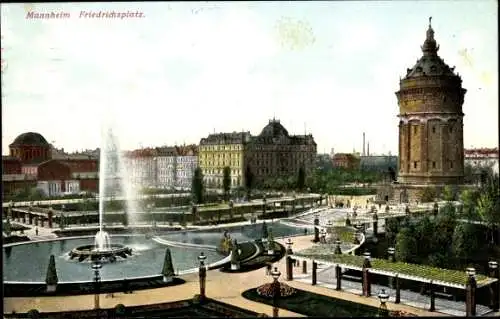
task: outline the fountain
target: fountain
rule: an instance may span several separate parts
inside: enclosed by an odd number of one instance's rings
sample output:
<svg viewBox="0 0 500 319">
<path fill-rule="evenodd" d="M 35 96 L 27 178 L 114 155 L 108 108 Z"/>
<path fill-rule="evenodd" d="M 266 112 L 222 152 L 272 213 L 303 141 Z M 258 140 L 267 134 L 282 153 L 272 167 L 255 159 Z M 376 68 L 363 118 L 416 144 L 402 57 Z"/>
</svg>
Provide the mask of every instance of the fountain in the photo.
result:
<svg viewBox="0 0 500 319">
<path fill-rule="evenodd" d="M 104 224 L 103 219 L 106 195 L 109 197 L 108 190 L 113 190 L 120 189 L 126 200 L 126 216 L 129 220 L 133 218 L 133 213 L 137 211 L 134 206 L 132 189 L 126 181 L 126 172 L 117 142 L 110 128 L 106 133 L 102 140 L 100 153 L 99 170 L 99 231 L 95 234 L 94 245 L 79 246 L 70 251 L 69 255 L 71 259 L 78 258 L 78 261 L 83 261 L 89 259 L 93 261 L 95 260 L 115 262 L 118 256 L 123 258 L 132 255 L 132 249 L 124 245 L 118 244 L 111 244 L 110 236 L 104 229 Z M 119 181 L 119 186 L 115 181 Z"/>
</svg>

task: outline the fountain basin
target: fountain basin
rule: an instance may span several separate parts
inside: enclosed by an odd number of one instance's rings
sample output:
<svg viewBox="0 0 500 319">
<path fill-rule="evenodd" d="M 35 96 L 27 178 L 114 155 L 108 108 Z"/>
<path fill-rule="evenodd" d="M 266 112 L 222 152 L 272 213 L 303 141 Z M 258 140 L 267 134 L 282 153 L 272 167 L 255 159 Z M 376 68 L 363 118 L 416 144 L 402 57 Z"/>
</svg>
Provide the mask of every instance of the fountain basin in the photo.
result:
<svg viewBox="0 0 500 319">
<path fill-rule="evenodd" d="M 96 249 L 96 245 L 86 245 L 77 247 L 73 249 L 69 252 L 70 259 L 74 259 L 76 258 L 81 262 L 89 259 L 92 261 L 101 260 L 113 262 L 116 261 L 116 257 L 126 258 L 132 255 L 132 249 L 124 245 L 118 244 L 112 244 L 103 249 Z"/>
</svg>

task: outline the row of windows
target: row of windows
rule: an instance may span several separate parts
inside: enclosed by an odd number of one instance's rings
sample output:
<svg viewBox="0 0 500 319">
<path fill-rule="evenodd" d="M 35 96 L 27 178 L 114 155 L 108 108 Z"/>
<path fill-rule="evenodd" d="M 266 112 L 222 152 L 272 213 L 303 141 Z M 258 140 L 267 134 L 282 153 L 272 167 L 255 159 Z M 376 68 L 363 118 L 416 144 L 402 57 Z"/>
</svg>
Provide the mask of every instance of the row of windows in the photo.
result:
<svg viewBox="0 0 500 319">
<path fill-rule="evenodd" d="M 414 161 L 413 163 L 413 167 L 414 169 L 418 169 L 419 167 L 420 161 Z M 448 161 L 448 167 L 451 169 L 453 169 L 454 166 L 453 165 L 454 162 L 452 161 Z M 431 164 L 433 169 L 435 169 L 437 166 L 436 162 L 434 161 L 432 161 Z M 408 171 L 410 168 L 410 164 L 408 164 Z"/>
<path fill-rule="evenodd" d="M 209 175 L 220 174 L 218 175 L 223 174 L 223 169 L 207 169 L 202 173 Z M 231 173 L 231 175 L 236 175 L 240 176 L 242 173 L 242 171 L 238 169 L 234 169 L 230 171 Z"/>
<path fill-rule="evenodd" d="M 414 134 L 417 134 L 418 132 L 418 127 L 416 124 L 414 127 L 413 125 L 413 130 Z M 453 133 L 453 128 L 454 127 L 450 126 L 448 128 L 449 133 Z M 432 133 L 436 133 L 436 126 L 432 126 L 431 131 L 432 129 Z"/>
<path fill-rule="evenodd" d="M 229 145 L 214 145 L 200 146 L 200 151 L 224 151 L 237 150 L 241 150 L 243 149 L 243 145 L 239 144 L 233 144 Z"/>
<path fill-rule="evenodd" d="M 200 166 L 204 166 L 202 165 L 209 166 L 218 166 L 216 167 L 225 166 L 233 166 L 231 167 L 237 166 L 241 166 L 242 161 L 230 161 L 232 162 L 226 161 L 216 161 L 218 162 L 208 161 L 209 162 L 200 161 Z"/>
<path fill-rule="evenodd" d="M 242 154 L 240 153 L 218 153 L 214 154 L 204 154 L 200 155 L 200 158 L 206 159 L 209 158 L 213 159 L 214 158 L 236 158 L 241 157 Z"/>
</svg>

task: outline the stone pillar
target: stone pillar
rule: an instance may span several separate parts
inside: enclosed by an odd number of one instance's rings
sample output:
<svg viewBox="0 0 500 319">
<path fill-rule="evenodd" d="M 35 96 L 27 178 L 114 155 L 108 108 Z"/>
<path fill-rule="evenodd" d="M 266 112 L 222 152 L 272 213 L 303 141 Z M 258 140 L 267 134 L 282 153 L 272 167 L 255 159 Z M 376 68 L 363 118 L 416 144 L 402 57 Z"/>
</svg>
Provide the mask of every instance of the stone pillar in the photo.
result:
<svg viewBox="0 0 500 319">
<path fill-rule="evenodd" d="M 307 262 L 308 261 L 304 260 L 302 262 L 302 272 L 303 274 L 307 274 Z"/>
<path fill-rule="evenodd" d="M 376 212 L 374 212 L 373 217 L 373 236 L 376 237 L 378 236 L 378 216 Z"/>
<path fill-rule="evenodd" d="M 314 229 L 314 238 L 313 242 L 315 242 L 315 243 L 319 242 L 319 228 L 315 226 Z"/>
<path fill-rule="evenodd" d="M 336 278 L 336 290 L 339 291 L 341 290 L 341 282 L 342 278 L 341 267 L 338 265 L 337 264 L 335 268 Z"/>
<path fill-rule="evenodd" d="M 400 285 L 400 279 L 398 274 L 397 273 L 394 279 L 395 279 L 395 290 L 396 288 L 395 297 L 395 303 L 398 304 L 400 303 L 401 288 Z"/>
<path fill-rule="evenodd" d="M 432 279 L 429 284 L 430 303 L 430 306 L 429 311 L 433 312 L 434 310 L 435 312 L 435 290 L 434 285 Z"/>
<path fill-rule="evenodd" d="M 317 263 L 314 261 L 313 260 L 312 267 L 312 285 L 316 285 L 317 283 Z"/>
<path fill-rule="evenodd" d="M 287 256 L 286 259 L 286 276 L 289 281 L 293 280 L 293 259 L 291 256 Z"/>
<path fill-rule="evenodd" d="M 49 228 L 53 228 L 53 211 L 51 210 L 49 210 L 48 215 L 48 226 Z"/>
<path fill-rule="evenodd" d="M 491 261 L 488 263 L 489 267 L 489 277 L 495 278 L 498 280 L 497 281 L 491 284 L 490 287 L 490 297 L 491 295 L 490 308 L 494 311 L 492 312 L 497 312 L 499 311 L 500 295 L 499 297 L 500 291 L 500 270 L 498 267 L 498 262 L 494 261 Z"/>
<path fill-rule="evenodd" d="M 370 257 L 370 253 L 366 252 L 364 255 L 365 258 L 362 269 L 362 284 L 363 296 L 368 297 L 372 296 L 371 295 L 371 280 L 369 270 L 371 267 Z"/>
<path fill-rule="evenodd" d="M 475 270 L 472 268 L 468 268 L 468 273 L 469 273 L 466 285 L 466 316 L 468 317 L 475 316 L 476 314 L 476 302 L 475 298 L 477 285 L 475 278 Z"/>
</svg>

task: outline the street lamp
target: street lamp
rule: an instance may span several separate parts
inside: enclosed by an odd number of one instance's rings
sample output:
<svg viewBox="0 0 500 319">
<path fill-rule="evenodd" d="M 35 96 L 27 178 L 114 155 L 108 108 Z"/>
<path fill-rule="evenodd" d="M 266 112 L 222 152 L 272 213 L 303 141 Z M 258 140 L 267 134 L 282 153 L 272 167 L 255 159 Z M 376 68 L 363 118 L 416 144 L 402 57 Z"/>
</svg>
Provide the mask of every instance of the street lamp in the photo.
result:
<svg viewBox="0 0 500 319">
<path fill-rule="evenodd" d="M 389 295 L 390 294 L 386 293 L 385 289 L 381 289 L 381 290 L 378 295 L 379 301 L 380 299 L 379 316 L 382 317 L 387 317 L 388 315 L 388 311 L 387 306 L 386 304 L 389 299 Z"/>
<path fill-rule="evenodd" d="M 200 293 L 200 298 L 203 299 L 205 298 L 205 290 L 206 276 L 206 272 L 207 270 L 204 262 L 207 257 L 205 256 L 203 252 L 202 251 L 198 257 L 199 263 L 199 273 Z"/>
<path fill-rule="evenodd" d="M 491 297 L 490 306 L 493 312 L 497 312 L 499 310 L 500 306 L 499 296 L 500 284 L 498 280 L 500 280 L 500 274 L 498 268 L 498 262 L 496 261 L 489 261 L 488 263 L 489 269 L 490 271 L 489 276 L 497 279 L 497 282 L 491 284 L 490 289 L 490 293 Z"/>
<path fill-rule="evenodd" d="M 287 255 L 291 255 L 293 254 L 292 247 L 293 243 L 291 239 L 292 238 L 288 238 L 287 243 L 286 241 L 287 247 L 287 252 L 286 250 Z"/>
<path fill-rule="evenodd" d="M 322 243 L 326 243 L 326 229 L 324 228 L 322 229 L 321 230 L 321 241 Z"/>
<path fill-rule="evenodd" d="M 469 276 L 470 277 L 474 277 L 476 273 L 475 268 L 471 267 L 467 268 L 466 267 L 466 272 Z"/>
<path fill-rule="evenodd" d="M 277 267 L 274 267 L 274 269 L 271 273 L 273 280 L 273 317 L 278 317 L 278 309 L 279 311 L 278 305 L 278 301 L 281 294 L 280 288 L 280 284 L 278 280 L 281 274 Z"/>
<path fill-rule="evenodd" d="M 477 283 L 475 278 L 476 272 L 475 268 L 471 267 L 465 269 L 468 276 L 466 286 L 466 315 L 467 317 L 476 315 L 476 300 L 475 295 L 476 293 Z"/>
<path fill-rule="evenodd" d="M 388 258 L 391 262 L 395 262 L 395 248 L 393 247 L 389 247 L 387 251 L 388 253 L 388 257 L 390 258 Z"/>
<path fill-rule="evenodd" d="M 102 265 L 100 261 L 97 260 L 92 263 L 91 269 L 94 271 L 94 286 L 95 292 L 94 305 L 94 309 L 99 309 L 100 280 L 101 280 L 100 274 L 100 270 L 102 267 Z"/>
</svg>

